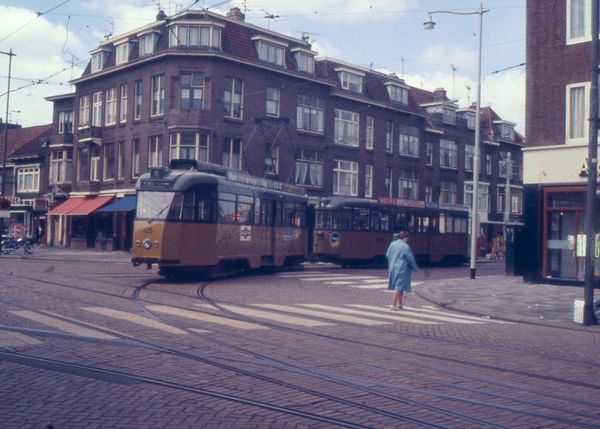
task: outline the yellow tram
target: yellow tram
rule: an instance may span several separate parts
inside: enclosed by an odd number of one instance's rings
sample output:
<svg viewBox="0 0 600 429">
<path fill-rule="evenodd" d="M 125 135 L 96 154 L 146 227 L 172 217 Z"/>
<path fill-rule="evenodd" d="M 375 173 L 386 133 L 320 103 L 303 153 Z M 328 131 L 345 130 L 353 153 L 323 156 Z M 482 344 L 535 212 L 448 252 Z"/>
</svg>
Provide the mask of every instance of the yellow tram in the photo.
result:
<svg viewBox="0 0 600 429">
<path fill-rule="evenodd" d="M 319 260 L 332 262 L 345 266 L 353 266 L 374 263 L 386 263 L 386 250 L 393 239 L 393 233 L 404 230 L 410 233 L 410 245 L 416 260 L 421 263 L 438 263 L 461 264 L 468 260 L 469 237 L 468 232 L 468 210 L 467 206 L 390 198 L 368 199 L 345 197 L 333 197 L 329 199 L 321 199 L 316 206 L 314 215 L 315 219 L 312 234 L 312 256 Z"/>
<path fill-rule="evenodd" d="M 297 267 L 306 259 L 308 244 L 308 231 L 306 223 L 307 198 L 302 188 L 252 176 L 216 165 L 190 160 L 172 160 L 170 167 L 152 167 L 149 172 L 141 176 L 136 185 L 137 203 L 132 252 L 132 263 L 136 266 L 144 264 L 149 268 L 158 264 L 159 274 L 167 276 L 204 272 L 214 276 L 219 276 L 262 267 Z"/>
</svg>

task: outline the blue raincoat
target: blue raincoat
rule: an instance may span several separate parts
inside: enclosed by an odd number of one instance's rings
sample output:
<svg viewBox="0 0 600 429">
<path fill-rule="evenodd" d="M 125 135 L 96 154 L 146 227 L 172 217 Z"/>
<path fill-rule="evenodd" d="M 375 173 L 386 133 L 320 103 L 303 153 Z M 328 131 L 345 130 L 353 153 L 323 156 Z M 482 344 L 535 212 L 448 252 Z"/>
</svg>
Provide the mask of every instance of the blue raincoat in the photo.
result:
<svg viewBox="0 0 600 429">
<path fill-rule="evenodd" d="M 388 289 L 391 290 L 406 292 L 411 292 L 411 270 L 418 271 L 418 267 L 415 261 L 410 248 L 407 243 L 400 239 L 392 242 L 387 250 L 386 255 L 388 261 L 389 283 Z"/>
</svg>

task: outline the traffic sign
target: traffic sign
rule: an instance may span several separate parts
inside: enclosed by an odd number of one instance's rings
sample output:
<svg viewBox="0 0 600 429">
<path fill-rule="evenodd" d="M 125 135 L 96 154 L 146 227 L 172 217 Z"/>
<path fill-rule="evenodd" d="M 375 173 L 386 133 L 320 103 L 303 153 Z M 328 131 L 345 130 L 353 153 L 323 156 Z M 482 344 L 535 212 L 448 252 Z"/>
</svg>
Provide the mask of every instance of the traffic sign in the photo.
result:
<svg viewBox="0 0 600 429">
<path fill-rule="evenodd" d="M 3 198 L 4 199 L 0 199 L 0 210 L 10 210 L 11 206 L 11 203 L 9 199 Z"/>
</svg>

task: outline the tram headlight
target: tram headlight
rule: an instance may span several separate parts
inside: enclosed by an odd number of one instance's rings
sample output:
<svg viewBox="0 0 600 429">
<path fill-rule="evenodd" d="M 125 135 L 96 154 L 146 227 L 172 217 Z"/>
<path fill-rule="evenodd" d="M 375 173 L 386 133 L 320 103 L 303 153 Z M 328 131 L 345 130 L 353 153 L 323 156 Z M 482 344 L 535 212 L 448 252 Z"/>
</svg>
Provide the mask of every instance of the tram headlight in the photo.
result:
<svg viewBox="0 0 600 429">
<path fill-rule="evenodd" d="M 141 246 L 141 242 L 140 240 L 136 240 L 135 245 L 137 246 L 135 247 L 139 247 Z"/>
<path fill-rule="evenodd" d="M 149 249 L 151 248 L 151 244 L 152 245 L 150 240 L 149 239 L 145 239 L 143 242 L 143 247 L 148 250 Z"/>
<path fill-rule="evenodd" d="M 154 242 L 154 247 L 157 248 L 159 247 L 159 242 L 157 241 Z"/>
</svg>

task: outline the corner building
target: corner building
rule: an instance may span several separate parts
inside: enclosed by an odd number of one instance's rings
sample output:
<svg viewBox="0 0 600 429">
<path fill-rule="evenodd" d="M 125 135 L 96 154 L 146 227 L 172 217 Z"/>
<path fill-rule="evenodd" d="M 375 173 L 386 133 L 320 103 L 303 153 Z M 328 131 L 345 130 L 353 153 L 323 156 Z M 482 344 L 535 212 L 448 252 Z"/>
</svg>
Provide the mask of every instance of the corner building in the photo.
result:
<svg viewBox="0 0 600 429">
<path fill-rule="evenodd" d="M 135 196 L 135 180 L 152 166 L 168 165 L 170 159 L 195 159 L 242 170 L 247 173 L 305 187 L 313 203 L 336 195 L 369 199 L 392 198 L 401 206 L 403 201 L 438 202 L 458 206 L 469 206 L 472 193 L 475 107 L 461 109 L 449 100 L 443 88 L 432 92 L 408 86 L 403 79 L 317 55 L 307 40 L 293 38 L 248 24 L 238 8 L 231 9 L 225 16 L 206 11 L 185 11 L 169 17 L 160 12 L 155 22 L 135 31 L 108 39 L 91 52 L 92 58 L 81 78 L 74 79 L 75 93 L 49 97 L 54 104 L 54 132 L 50 146 L 60 159 L 72 164 L 70 176 L 55 184 L 71 200 L 78 197 L 88 213 L 67 201 L 51 210 L 53 244 L 98 247 L 98 237 L 108 243 L 121 227 L 126 235 L 133 210 L 111 210 L 122 198 Z M 480 229 L 481 254 L 488 252 L 492 234 L 501 232 L 505 209 L 503 198 L 506 180 L 500 177 L 500 164 L 511 152 L 515 165 L 520 165 L 523 137 L 514 132 L 514 124 L 503 120 L 487 107 L 487 123 L 482 128 L 482 155 Z M 509 216 L 513 220 L 520 220 L 522 210 L 520 177 L 514 177 Z M 113 249 L 127 245 L 111 240 Z"/>
</svg>

